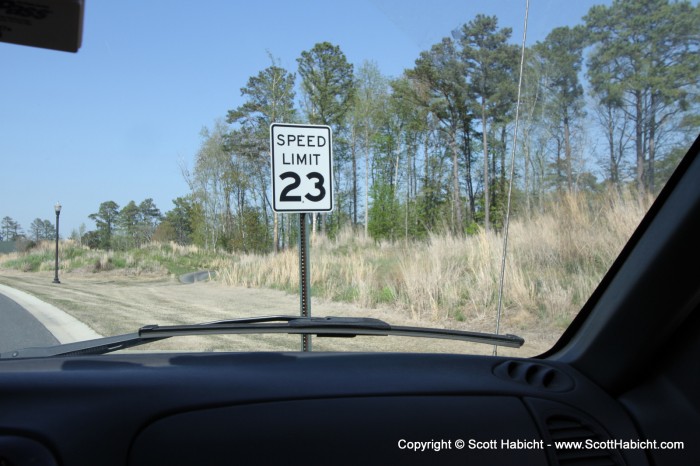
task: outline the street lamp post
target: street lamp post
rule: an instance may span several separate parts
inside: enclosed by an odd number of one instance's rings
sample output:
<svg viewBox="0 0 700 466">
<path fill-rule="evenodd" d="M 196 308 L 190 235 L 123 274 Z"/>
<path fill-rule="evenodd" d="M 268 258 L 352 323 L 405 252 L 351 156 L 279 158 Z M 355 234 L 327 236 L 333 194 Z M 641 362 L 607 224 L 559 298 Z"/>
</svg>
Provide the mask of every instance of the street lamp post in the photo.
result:
<svg viewBox="0 0 700 466">
<path fill-rule="evenodd" d="M 54 207 L 56 215 L 56 232 L 55 245 L 56 243 L 55 252 L 55 274 L 54 278 L 53 283 L 60 284 L 58 276 L 58 254 L 59 232 L 59 219 L 61 208 L 61 204 L 57 202 Z"/>
</svg>

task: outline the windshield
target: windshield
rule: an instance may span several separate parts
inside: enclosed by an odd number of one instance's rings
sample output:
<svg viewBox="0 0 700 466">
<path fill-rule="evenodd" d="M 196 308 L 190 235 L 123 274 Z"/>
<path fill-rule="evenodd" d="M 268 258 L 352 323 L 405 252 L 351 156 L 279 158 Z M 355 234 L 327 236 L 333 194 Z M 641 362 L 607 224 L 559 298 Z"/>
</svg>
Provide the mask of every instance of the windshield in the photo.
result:
<svg viewBox="0 0 700 466">
<path fill-rule="evenodd" d="M 526 18 L 526 1 L 441 2 L 358 0 L 350 2 L 86 2 L 81 43 L 77 53 L 0 42 L 3 68 L 0 211 L 0 352 L 129 333 L 147 325 L 176 325 L 273 315 L 372 317 L 397 325 L 519 335 L 526 343 L 520 348 L 499 348 L 499 353 L 533 357 L 551 348 L 587 300 L 698 133 L 699 8 L 697 2 L 641 1 L 530 2 Z M 359 336 L 352 338 L 312 338 L 314 351 L 408 351 L 492 354 L 490 345 L 433 339 Z M 149 350 L 210 351 L 298 351 L 300 336 L 244 334 L 172 338 L 145 346 Z M 0 4 L 0 32 L 38 21 L 16 2 Z"/>
</svg>

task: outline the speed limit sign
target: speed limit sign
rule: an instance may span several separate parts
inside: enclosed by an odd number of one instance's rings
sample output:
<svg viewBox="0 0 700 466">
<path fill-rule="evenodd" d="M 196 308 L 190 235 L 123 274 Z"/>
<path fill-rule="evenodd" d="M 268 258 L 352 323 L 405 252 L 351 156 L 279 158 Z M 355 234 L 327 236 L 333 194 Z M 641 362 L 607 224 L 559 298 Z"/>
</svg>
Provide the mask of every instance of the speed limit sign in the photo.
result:
<svg viewBox="0 0 700 466">
<path fill-rule="evenodd" d="M 273 193 L 273 210 L 277 212 L 330 212 L 333 208 L 332 136 L 330 127 L 321 125 L 300 125 L 273 123 L 270 128 L 272 189 Z"/>
</svg>

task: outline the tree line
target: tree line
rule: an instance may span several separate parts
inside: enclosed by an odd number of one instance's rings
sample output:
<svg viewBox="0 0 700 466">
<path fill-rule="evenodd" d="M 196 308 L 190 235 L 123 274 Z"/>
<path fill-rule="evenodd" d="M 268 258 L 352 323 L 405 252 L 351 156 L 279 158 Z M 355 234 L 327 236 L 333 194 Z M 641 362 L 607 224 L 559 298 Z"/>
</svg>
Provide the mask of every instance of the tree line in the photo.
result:
<svg viewBox="0 0 700 466">
<path fill-rule="evenodd" d="M 0 241 L 6 241 L 29 240 L 36 242 L 44 240 L 50 240 L 55 238 L 56 230 L 54 225 L 50 220 L 37 218 L 30 224 L 29 230 L 26 234 L 19 222 L 6 215 L 0 222 Z"/>
<path fill-rule="evenodd" d="M 499 26 L 496 16 L 478 15 L 423 52 L 399 78 L 384 77 L 375 63 L 350 64 L 339 46 L 324 41 L 299 54 L 296 71 L 286 70 L 271 56 L 269 66 L 250 78 L 240 90 L 244 102 L 201 131 L 201 143 L 191 167 L 180 167 L 191 192 L 174 200 L 174 209 L 162 215 L 150 199 L 120 207 L 112 201 L 102 203 L 92 218 L 97 230 L 76 235 L 92 247 L 132 247 L 156 239 L 230 250 L 268 252 L 296 244 L 296 215 L 274 213 L 271 208 L 269 128 L 271 123 L 305 123 L 329 125 L 333 132 L 335 208 L 331 213 L 313 216 L 313 234 L 333 235 L 346 226 L 378 239 L 419 239 L 436 230 L 457 235 L 502 227 L 506 207 L 511 154 L 515 154 L 514 212 L 527 217 L 559 194 L 627 188 L 643 195 L 656 192 L 667 178 L 700 125 L 698 74 L 700 67 L 700 8 L 686 1 L 652 0 L 616 0 L 610 6 L 593 6 L 578 26 L 554 28 L 543 40 L 525 49 L 518 146 L 512 144 L 521 48 L 511 43 L 512 29 Z"/>
<path fill-rule="evenodd" d="M 419 238 L 436 229 L 462 235 L 478 228 L 500 229 L 504 217 L 517 90 L 520 50 L 511 42 L 512 29 L 500 27 L 496 16 L 478 15 L 417 57 L 415 65 L 393 80 L 383 76 L 375 63 L 350 64 L 339 47 L 324 41 L 299 54 L 296 73 L 280 67 L 275 60 L 241 87 L 243 103 L 202 133 L 202 143 L 191 168 L 182 169 L 201 222 L 193 226 L 201 244 L 231 249 L 276 250 L 294 243 L 296 221 L 292 215 L 273 213 L 270 206 L 269 127 L 272 122 L 325 124 L 334 132 L 335 208 L 333 213 L 313 216 L 313 230 L 331 235 L 346 224 L 377 238 Z M 607 188 L 631 187 L 641 195 L 659 190 L 689 139 L 698 134 L 699 8 L 686 2 L 620 0 L 609 6 L 594 6 L 576 27 L 558 27 L 526 50 L 521 105 L 521 136 L 516 149 L 515 210 L 528 216 L 553 194 L 565 192 L 593 192 Z"/>
</svg>

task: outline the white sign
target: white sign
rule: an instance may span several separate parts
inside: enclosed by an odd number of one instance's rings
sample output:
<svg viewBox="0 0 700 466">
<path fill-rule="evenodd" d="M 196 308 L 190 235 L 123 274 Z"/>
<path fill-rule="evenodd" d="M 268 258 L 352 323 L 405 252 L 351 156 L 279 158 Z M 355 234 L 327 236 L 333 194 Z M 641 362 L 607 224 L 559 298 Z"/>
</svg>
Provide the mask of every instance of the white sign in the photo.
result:
<svg viewBox="0 0 700 466">
<path fill-rule="evenodd" d="M 273 210 L 277 212 L 330 212 L 333 208 L 332 136 L 330 127 L 318 125 L 300 125 L 273 123 L 270 128 L 272 189 L 273 193 Z"/>
</svg>

